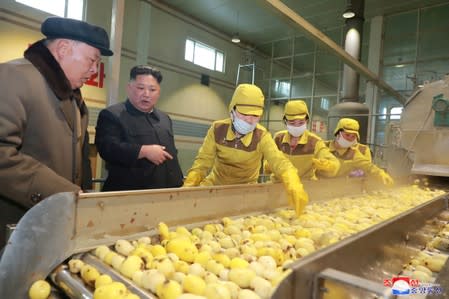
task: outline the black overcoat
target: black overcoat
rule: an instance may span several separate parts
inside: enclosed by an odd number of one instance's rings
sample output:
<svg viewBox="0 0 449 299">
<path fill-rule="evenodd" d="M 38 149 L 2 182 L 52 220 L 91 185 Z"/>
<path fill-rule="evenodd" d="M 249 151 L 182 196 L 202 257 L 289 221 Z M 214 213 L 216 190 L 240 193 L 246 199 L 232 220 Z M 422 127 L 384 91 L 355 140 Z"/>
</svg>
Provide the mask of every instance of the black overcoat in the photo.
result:
<svg viewBox="0 0 449 299">
<path fill-rule="evenodd" d="M 113 105 L 101 111 L 97 121 L 95 144 L 101 157 L 106 161 L 106 167 L 108 175 L 102 191 L 133 190 L 178 187 L 182 186 L 183 175 L 177 157 L 177 150 L 175 145 L 171 118 L 165 113 L 155 108 L 149 113 L 138 111 L 128 99 L 126 102 Z M 157 144 L 165 146 L 165 150 L 173 156 L 173 160 L 167 160 L 158 166 L 146 159 L 138 159 L 139 152 L 142 145 L 150 144 Z"/>
</svg>

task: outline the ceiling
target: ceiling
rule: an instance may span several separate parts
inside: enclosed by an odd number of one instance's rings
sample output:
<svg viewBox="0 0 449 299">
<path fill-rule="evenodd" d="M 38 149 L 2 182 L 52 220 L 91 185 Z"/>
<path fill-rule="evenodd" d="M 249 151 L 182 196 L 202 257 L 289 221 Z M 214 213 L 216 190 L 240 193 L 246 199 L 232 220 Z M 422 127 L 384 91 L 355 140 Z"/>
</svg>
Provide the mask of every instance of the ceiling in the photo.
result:
<svg viewBox="0 0 449 299">
<path fill-rule="evenodd" d="M 289 22 L 274 9 L 267 1 L 260 0 L 159 0 L 178 11 L 191 17 L 213 28 L 230 36 L 238 32 L 242 41 L 247 44 L 256 46 L 265 43 L 295 35 L 300 32 L 298 26 Z M 349 0 L 285 0 L 281 1 L 321 31 L 338 28 L 344 24 L 344 20 L 341 16 Z M 386 16 L 416 9 L 447 3 L 447 0 L 365 0 L 365 21 L 375 16 L 382 15 Z"/>
</svg>

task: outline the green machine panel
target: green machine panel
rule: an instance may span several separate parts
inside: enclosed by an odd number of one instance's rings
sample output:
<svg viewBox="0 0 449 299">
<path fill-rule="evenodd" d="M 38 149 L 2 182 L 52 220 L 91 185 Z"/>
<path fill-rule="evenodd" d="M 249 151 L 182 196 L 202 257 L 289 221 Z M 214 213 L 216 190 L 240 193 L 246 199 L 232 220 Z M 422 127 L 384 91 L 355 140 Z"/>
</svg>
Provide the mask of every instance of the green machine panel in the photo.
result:
<svg viewBox="0 0 449 299">
<path fill-rule="evenodd" d="M 445 98 L 443 94 L 440 94 L 433 97 L 432 106 L 432 107 L 435 112 L 434 122 L 434 126 L 442 126 L 449 127 L 449 100 Z"/>
</svg>

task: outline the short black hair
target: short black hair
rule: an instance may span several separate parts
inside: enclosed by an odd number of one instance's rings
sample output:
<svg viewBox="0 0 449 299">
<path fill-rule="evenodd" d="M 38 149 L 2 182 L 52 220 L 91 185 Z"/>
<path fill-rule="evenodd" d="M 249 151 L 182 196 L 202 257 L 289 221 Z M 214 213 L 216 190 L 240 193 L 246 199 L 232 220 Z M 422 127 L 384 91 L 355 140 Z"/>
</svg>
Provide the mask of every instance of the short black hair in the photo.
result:
<svg viewBox="0 0 449 299">
<path fill-rule="evenodd" d="M 335 132 L 334 136 L 337 136 L 340 132 L 344 131 L 343 127 L 342 129 L 340 129 L 336 132 Z"/>
<path fill-rule="evenodd" d="M 151 66 L 141 65 L 137 65 L 139 66 L 134 66 L 130 71 L 130 81 L 131 81 L 135 80 L 138 75 L 150 75 L 154 77 L 158 82 L 160 84 L 163 78 L 162 74 L 161 73 L 158 69 Z"/>
</svg>

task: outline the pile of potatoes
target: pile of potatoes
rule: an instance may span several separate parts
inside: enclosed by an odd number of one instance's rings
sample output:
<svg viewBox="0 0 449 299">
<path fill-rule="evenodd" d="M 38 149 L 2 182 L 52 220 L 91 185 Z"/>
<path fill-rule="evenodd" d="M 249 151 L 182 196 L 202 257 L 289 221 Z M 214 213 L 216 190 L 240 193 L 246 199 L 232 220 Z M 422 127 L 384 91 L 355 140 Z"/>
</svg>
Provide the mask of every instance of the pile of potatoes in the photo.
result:
<svg viewBox="0 0 449 299">
<path fill-rule="evenodd" d="M 290 273 L 285 266 L 319 249 L 327 246 L 412 208 L 444 193 L 440 190 L 431 190 L 414 185 L 387 191 L 379 191 L 361 196 L 336 198 L 332 200 L 309 204 L 302 215 L 297 217 L 292 209 L 281 209 L 269 214 L 236 218 L 224 218 L 216 223 L 211 223 L 190 230 L 183 226 L 170 228 L 164 223 L 159 224 L 158 235 L 143 237 L 135 241 L 118 240 L 113 247 L 99 246 L 92 252 L 100 259 L 142 288 L 156 295 L 161 299 L 262 299 L 269 298 L 280 281 Z M 433 273 L 441 269 L 444 255 L 434 254 L 435 258 L 426 257 L 424 253 L 411 262 L 410 274 L 421 275 L 420 271 L 425 273 L 423 266 Z M 96 289 L 94 298 L 104 298 L 99 296 Z"/>
</svg>

